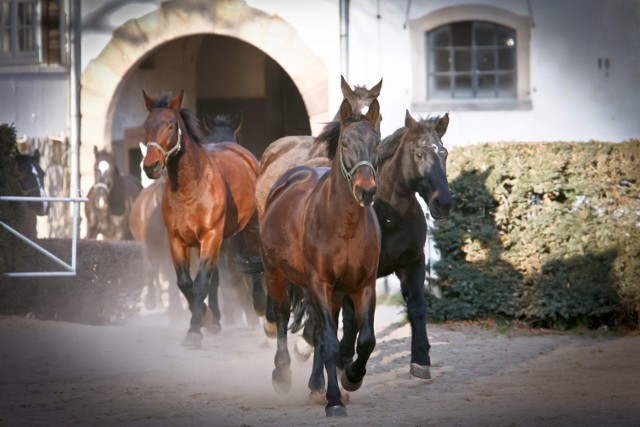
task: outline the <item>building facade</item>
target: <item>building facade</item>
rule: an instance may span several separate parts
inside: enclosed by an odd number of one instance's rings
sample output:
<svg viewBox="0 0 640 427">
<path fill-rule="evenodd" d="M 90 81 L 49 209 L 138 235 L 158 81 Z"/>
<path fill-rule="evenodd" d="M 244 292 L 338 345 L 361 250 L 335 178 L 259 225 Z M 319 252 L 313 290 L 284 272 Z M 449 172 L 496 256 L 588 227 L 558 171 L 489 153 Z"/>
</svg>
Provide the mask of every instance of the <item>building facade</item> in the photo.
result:
<svg viewBox="0 0 640 427">
<path fill-rule="evenodd" d="M 186 92 L 186 105 L 201 115 L 223 113 L 243 115 L 242 142 L 259 157 L 267 144 L 283 135 L 317 133 L 336 111 L 341 101 L 340 74 L 351 84 L 371 86 L 384 79 L 380 97 L 383 136 L 402 126 L 406 109 L 417 117 L 450 112 L 451 123 L 444 139 L 448 147 L 493 141 L 621 141 L 640 137 L 640 3 L 636 0 L 400 0 L 166 0 L 0 0 L 0 123 L 13 123 L 30 151 L 36 145 L 45 151 L 59 191 L 69 191 L 70 156 L 78 155 L 78 186 L 85 195 L 93 182 L 93 147 L 112 149 L 123 172 L 139 173 L 141 126 L 146 116 L 141 93 Z M 54 159 L 55 146 L 63 143 L 65 157 Z"/>
</svg>

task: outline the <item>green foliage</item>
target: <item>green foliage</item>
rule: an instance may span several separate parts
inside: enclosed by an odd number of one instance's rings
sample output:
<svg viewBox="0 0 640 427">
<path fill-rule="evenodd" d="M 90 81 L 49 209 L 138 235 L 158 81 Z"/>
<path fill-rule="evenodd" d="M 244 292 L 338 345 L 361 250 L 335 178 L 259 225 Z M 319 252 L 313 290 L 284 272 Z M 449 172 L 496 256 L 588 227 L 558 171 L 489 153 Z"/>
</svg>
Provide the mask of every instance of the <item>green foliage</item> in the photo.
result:
<svg viewBox="0 0 640 427">
<path fill-rule="evenodd" d="M 16 146 L 16 131 L 13 125 L 4 124 L 0 124 L 0 195 L 21 195 L 18 177 L 18 173 L 15 160 Z M 16 240 L 5 231 L 0 229 L 0 253 L 6 255 L 0 257 L 0 274 L 5 271 L 10 261 L 7 255 L 12 253 L 12 247 Z M 2 201 L 0 204 L 0 220 L 15 227 L 20 220 L 19 211 L 16 207 L 15 203 Z"/>
<path fill-rule="evenodd" d="M 602 324 L 636 321 L 640 304 L 640 168 L 640 140 L 617 144 L 592 142 L 584 143 L 511 143 L 489 144 L 453 149 L 449 155 L 448 176 L 455 203 L 449 219 L 438 222 L 434 237 L 443 257 L 434 267 L 439 277 L 430 285 L 440 287 L 442 295 L 440 299 L 429 293 L 430 315 L 435 319 L 472 319 L 495 318 L 520 319 L 540 326 L 570 326 L 581 324 L 596 327 Z"/>
</svg>

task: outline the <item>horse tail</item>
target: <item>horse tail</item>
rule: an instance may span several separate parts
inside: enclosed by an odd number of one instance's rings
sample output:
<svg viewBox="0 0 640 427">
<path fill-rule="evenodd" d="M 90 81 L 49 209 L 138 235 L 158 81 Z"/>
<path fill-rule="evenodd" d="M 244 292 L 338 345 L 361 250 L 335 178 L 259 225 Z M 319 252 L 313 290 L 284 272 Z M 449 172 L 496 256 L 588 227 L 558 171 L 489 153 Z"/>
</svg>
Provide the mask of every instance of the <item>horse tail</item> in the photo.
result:
<svg viewBox="0 0 640 427">
<path fill-rule="evenodd" d="M 289 283 L 288 288 L 292 318 L 289 328 L 293 334 L 297 332 L 304 326 L 308 316 L 307 309 L 307 304 L 306 293 L 303 288 L 292 283 Z"/>
</svg>

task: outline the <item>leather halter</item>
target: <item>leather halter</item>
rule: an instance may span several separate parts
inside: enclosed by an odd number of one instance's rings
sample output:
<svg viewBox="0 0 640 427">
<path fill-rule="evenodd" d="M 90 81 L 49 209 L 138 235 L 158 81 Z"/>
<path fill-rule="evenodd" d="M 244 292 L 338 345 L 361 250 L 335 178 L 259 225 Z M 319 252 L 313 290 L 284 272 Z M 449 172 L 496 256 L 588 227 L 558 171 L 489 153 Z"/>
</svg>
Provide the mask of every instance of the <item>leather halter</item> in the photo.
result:
<svg viewBox="0 0 640 427">
<path fill-rule="evenodd" d="M 176 144 L 170 149 L 166 151 L 155 141 L 150 141 L 146 143 L 147 147 L 150 146 L 155 148 L 160 151 L 164 158 L 164 162 L 166 163 L 169 157 L 170 157 L 176 153 L 181 149 L 181 138 L 182 134 L 180 126 L 178 127 L 178 139 Z"/>
</svg>

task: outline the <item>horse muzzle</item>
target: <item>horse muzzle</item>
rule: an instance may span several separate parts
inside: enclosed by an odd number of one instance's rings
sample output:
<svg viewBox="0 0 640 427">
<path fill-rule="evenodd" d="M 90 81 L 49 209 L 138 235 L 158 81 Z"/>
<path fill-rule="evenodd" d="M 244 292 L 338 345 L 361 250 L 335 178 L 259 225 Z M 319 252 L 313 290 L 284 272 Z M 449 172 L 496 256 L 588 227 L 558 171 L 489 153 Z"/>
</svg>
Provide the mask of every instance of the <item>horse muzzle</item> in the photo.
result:
<svg viewBox="0 0 640 427">
<path fill-rule="evenodd" d="M 144 164 L 143 168 L 145 173 L 149 179 L 157 179 L 160 177 L 163 167 L 162 162 L 158 160 L 157 160 L 148 165 Z"/>
</svg>

